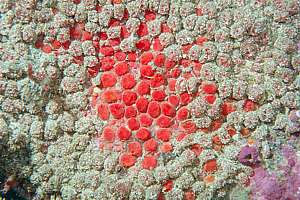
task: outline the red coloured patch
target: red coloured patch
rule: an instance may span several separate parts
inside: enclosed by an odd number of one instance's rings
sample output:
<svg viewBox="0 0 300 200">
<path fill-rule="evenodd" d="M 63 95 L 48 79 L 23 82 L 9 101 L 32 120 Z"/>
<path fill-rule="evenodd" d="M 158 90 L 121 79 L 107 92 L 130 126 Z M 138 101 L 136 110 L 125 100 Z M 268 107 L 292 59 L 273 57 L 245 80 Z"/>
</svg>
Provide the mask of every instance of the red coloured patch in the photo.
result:
<svg viewBox="0 0 300 200">
<path fill-rule="evenodd" d="M 105 56 L 112 56 L 114 54 L 114 50 L 113 47 L 109 46 L 103 46 L 101 47 L 100 48 L 100 53 Z"/>
<path fill-rule="evenodd" d="M 142 167 L 145 169 L 151 170 L 155 168 L 157 165 L 157 161 L 155 157 L 153 156 L 145 156 L 143 161 L 142 162 Z"/>
<path fill-rule="evenodd" d="M 196 8 L 196 12 L 195 10 L 197 16 L 202 16 L 203 15 L 203 11 L 201 7 Z"/>
<path fill-rule="evenodd" d="M 207 41 L 207 38 L 205 37 L 200 36 L 196 41 L 196 45 L 197 44 L 201 46 Z"/>
<path fill-rule="evenodd" d="M 135 136 L 136 138 L 141 140 L 144 141 L 145 141 L 151 138 L 151 134 L 149 130 L 146 128 L 140 128 L 137 132 Z"/>
<path fill-rule="evenodd" d="M 251 111 L 255 111 L 257 108 L 257 104 L 255 102 L 248 99 L 245 101 L 245 102 L 243 107 L 244 111 L 248 112 Z"/>
<path fill-rule="evenodd" d="M 221 111 L 222 115 L 226 116 L 232 112 L 236 111 L 235 110 L 235 108 L 231 103 L 227 102 L 224 102 L 221 106 Z"/>
<path fill-rule="evenodd" d="M 221 145 L 222 144 L 219 136 L 215 135 L 217 136 L 214 136 L 213 135 L 212 140 L 214 144 L 218 144 Z"/>
<path fill-rule="evenodd" d="M 128 60 L 133 62 L 136 61 L 137 55 L 135 52 L 131 52 L 127 54 Z"/>
<path fill-rule="evenodd" d="M 145 15 L 144 15 L 146 20 L 149 21 L 151 21 L 155 19 L 156 18 L 156 14 L 154 12 L 147 10 L 145 11 Z"/>
<path fill-rule="evenodd" d="M 148 33 L 148 28 L 146 23 L 141 23 L 137 31 L 137 35 L 141 37 L 147 35 Z"/>
<path fill-rule="evenodd" d="M 166 33 L 167 32 L 172 32 L 172 31 L 169 26 L 165 23 L 163 23 L 161 24 L 162 32 Z"/>
<path fill-rule="evenodd" d="M 127 74 L 123 76 L 121 80 L 121 84 L 124 89 L 132 89 L 136 84 L 136 82 L 134 76 L 131 74 Z"/>
<path fill-rule="evenodd" d="M 185 92 L 185 93 L 180 94 L 180 101 L 181 105 L 187 105 L 189 102 L 190 104 L 191 98 L 189 94 Z"/>
<path fill-rule="evenodd" d="M 119 119 L 123 118 L 125 112 L 125 108 L 123 104 L 118 103 L 114 103 L 114 104 L 109 105 L 109 109 L 112 115 L 115 119 Z"/>
<path fill-rule="evenodd" d="M 157 139 L 158 139 L 164 142 L 168 142 L 169 141 L 171 136 L 171 132 L 170 129 L 158 129 L 156 133 L 156 135 Z"/>
<path fill-rule="evenodd" d="M 228 127 L 227 129 L 227 133 L 230 134 L 228 135 L 232 137 L 233 136 L 236 134 L 237 134 L 237 133 L 235 129 L 236 128 Z"/>
<path fill-rule="evenodd" d="M 125 105 L 128 106 L 129 106 L 135 103 L 137 98 L 137 94 L 135 92 L 131 91 L 124 91 L 122 95 L 122 99 Z"/>
<path fill-rule="evenodd" d="M 179 109 L 177 115 L 178 120 L 182 121 L 188 119 L 189 115 L 189 110 L 185 107 L 183 107 Z"/>
<path fill-rule="evenodd" d="M 216 96 L 214 95 L 206 95 L 204 98 L 207 103 L 209 104 L 213 104 L 215 102 L 216 98 Z"/>
<path fill-rule="evenodd" d="M 97 109 L 98 111 L 98 115 L 101 120 L 108 120 L 110 115 L 108 108 L 109 107 L 105 104 L 99 104 Z"/>
<path fill-rule="evenodd" d="M 124 38 L 128 38 L 130 36 L 130 32 L 128 31 L 127 27 L 123 25 L 122 27 L 121 25 L 121 37 Z"/>
<path fill-rule="evenodd" d="M 124 52 L 120 51 L 119 51 L 115 53 L 114 56 L 115 57 L 117 61 L 125 61 L 126 57 L 126 54 Z"/>
<path fill-rule="evenodd" d="M 193 67 L 193 71 L 196 76 L 200 76 L 200 72 L 202 67 L 202 64 L 196 61 L 194 61 L 192 67 Z"/>
<path fill-rule="evenodd" d="M 104 129 L 103 127 L 102 135 L 103 139 L 108 142 L 113 142 L 115 138 L 115 133 L 113 129 L 109 127 L 105 127 Z"/>
<path fill-rule="evenodd" d="M 78 4 L 80 4 L 81 0 L 73 0 L 73 3 Z"/>
<path fill-rule="evenodd" d="M 142 147 L 140 143 L 135 141 L 136 142 L 132 142 L 128 144 L 128 149 L 129 153 L 130 153 L 135 156 L 141 156 L 142 154 Z"/>
<path fill-rule="evenodd" d="M 140 127 L 139 121 L 135 118 L 132 118 L 128 119 L 127 123 L 129 128 L 134 131 L 134 130 L 138 130 Z"/>
<path fill-rule="evenodd" d="M 127 140 L 131 137 L 131 131 L 126 128 L 127 127 L 122 126 L 120 127 L 119 128 L 117 134 L 118 134 L 118 138 L 122 141 Z"/>
<path fill-rule="evenodd" d="M 215 84 L 211 83 L 206 83 L 208 84 L 203 84 L 202 87 L 203 92 L 207 94 L 215 94 L 217 92 L 217 88 Z"/>
<path fill-rule="evenodd" d="M 215 131 L 219 129 L 219 127 L 220 129 L 223 123 L 223 120 L 221 119 L 217 119 L 213 121 L 212 120 L 211 127 L 211 131 Z"/>
<path fill-rule="evenodd" d="M 127 63 L 125 62 L 119 62 L 121 63 L 117 63 L 114 67 L 115 71 L 116 74 L 120 76 L 125 74 L 129 72 L 129 67 Z"/>
<path fill-rule="evenodd" d="M 133 106 L 129 106 L 127 107 L 126 108 L 125 113 L 125 117 L 128 118 L 136 117 L 137 115 L 137 109 Z"/>
<path fill-rule="evenodd" d="M 152 62 L 153 57 L 153 54 L 150 52 L 146 52 L 144 53 L 140 56 L 140 60 L 141 64 L 147 65 L 145 64 L 148 64 L 151 60 Z"/>
<path fill-rule="evenodd" d="M 133 166 L 136 162 L 136 158 L 134 156 L 127 153 L 122 154 L 119 158 L 119 162 L 121 166 L 129 168 L 127 167 L 129 167 Z"/>
<path fill-rule="evenodd" d="M 162 115 L 156 120 L 156 124 L 161 128 L 166 128 L 170 127 L 173 123 L 172 119 L 169 117 Z"/>
<path fill-rule="evenodd" d="M 161 144 L 163 145 L 160 146 L 160 151 L 163 153 L 167 153 L 172 151 L 173 149 L 172 144 L 169 142 L 165 142 Z"/>
<path fill-rule="evenodd" d="M 101 65 L 101 69 L 104 71 L 108 71 L 112 69 L 114 65 L 115 62 L 113 58 L 111 57 L 106 57 L 102 58 L 100 63 Z"/>
<path fill-rule="evenodd" d="M 155 51 L 159 51 L 163 50 L 163 44 L 161 43 L 159 38 L 155 38 L 153 44 L 153 50 Z"/>
<path fill-rule="evenodd" d="M 53 40 L 51 44 L 54 49 L 59 49 L 62 45 L 58 40 L 54 40 L 54 42 Z"/>
<path fill-rule="evenodd" d="M 93 36 L 90 32 L 84 31 L 82 33 L 82 41 L 91 40 L 92 40 Z"/>
<path fill-rule="evenodd" d="M 196 95 L 201 95 L 209 104 L 213 104 L 218 96 L 217 84 L 213 82 L 203 82 L 199 91 L 181 92 L 176 87 L 177 80 L 181 77 L 187 81 L 192 77 L 201 81 L 199 77 L 202 65 L 197 59 L 191 60 L 187 55 L 194 44 L 203 45 L 208 39 L 200 35 L 197 41 L 178 47 L 183 54 L 183 58 L 176 61 L 164 54 L 163 49 L 168 46 L 159 35 L 154 37 L 148 31 L 148 21 L 156 19 L 156 12 L 152 10 L 147 10 L 142 6 L 146 22 L 142 21 L 135 27 L 125 22 L 129 17 L 129 12 L 124 7 L 124 16 L 119 16 L 119 13 L 113 13 L 114 17 L 109 20 L 108 27 L 120 28 L 120 35 L 116 36 L 112 33 L 100 32 L 96 34 L 87 31 L 84 23 L 75 23 L 74 27 L 70 28 L 70 40 L 63 42 L 54 39 L 47 44 L 42 36 L 36 42 L 36 46 L 46 53 L 53 53 L 56 57 L 63 49 L 67 50 L 74 39 L 80 42 L 90 40 L 97 53 L 93 55 L 97 59 L 89 65 L 87 71 L 88 77 L 100 77 L 100 83 L 91 82 L 92 106 L 91 114 L 96 113 L 101 120 L 107 120 L 108 124 L 103 130 L 100 140 L 109 149 L 120 152 L 119 164 L 124 167 L 132 167 L 137 161 L 137 157 L 143 156 L 139 162 L 144 169 L 154 169 L 157 165 L 157 160 L 161 153 L 171 152 L 173 148 L 170 142 L 171 137 L 175 137 L 178 142 L 198 130 L 196 125 L 190 118 L 191 114 L 187 106 Z M 225 99 L 225 103 L 221 107 L 221 120 L 226 120 L 226 115 L 235 110 L 234 103 L 237 102 L 231 99 L 228 103 Z M 137 47 L 129 52 L 123 50 L 128 48 L 121 46 L 121 42 L 127 45 L 123 39 L 131 36 L 133 34 L 137 34 L 137 38 L 133 42 L 131 47 Z M 88 61 L 85 54 L 71 57 L 73 62 L 81 68 Z M 174 28 L 162 21 L 159 32 L 171 32 Z M 223 121 L 214 120 L 206 132 L 218 129 Z M 258 108 L 250 100 L 245 102 L 244 107 L 245 112 Z M 104 8 L 98 2 L 94 7 L 97 13 L 103 12 Z M 121 3 L 121 0 L 111 0 L 112 5 Z M 190 148 L 199 155 L 198 147 L 194 146 Z M 95 86 L 101 89 L 100 93 L 96 90 L 92 91 Z M 126 152 L 122 151 L 124 146 L 127 146 Z M 183 192 L 189 196 L 188 189 Z M 193 116 L 197 110 L 193 109 Z M 190 66 L 193 71 L 189 71 Z"/>
<path fill-rule="evenodd" d="M 184 121 L 186 122 L 182 122 L 181 125 L 187 133 L 192 133 L 196 132 L 197 128 L 196 124 L 192 121 Z"/>
<path fill-rule="evenodd" d="M 209 160 L 204 164 L 203 169 L 205 171 L 210 173 L 216 171 L 217 169 L 217 161 L 214 159 L 210 160 Z"/>
<path fill-rule="evenodd" d="M 121 42 L 120 38 L 113 38 L 115 39 L 110 39 L 109 41 L 109 45 L 114 46 L 116 46 L 120 44 Z"/>
<path fill-rule="evenodd" d="M 180 142 L 181 141 L 188 135 L 185 133 L 181 133 L 176 137 L 176 141 Z"/>
<path fill-rule="evenodd" d="M 143 39 L 141 40 L 136 43 L 136 47 L 142 51 L 148 51 L 150 48 L 151 44 L 149 40 L 147 39 Z"/>
<path fill-rule="evenodd" d="M 180 76 L 181 72 L 181 70 L 177 67 L 171 70 L 171 77 L 176 78 L 178 78 Z"/>
<path fill-rule="evenodd" d="M 89 74 L 93 77 L 95 77 L 98 73 L 99 72 L 98 67 L 94 66 L 90 66 L 87 70 Z M 84 58 L 83 56 L 74 56 L 73 59 L 74 57 L 73 61 L 74 63 L 79 65 L 83 64 Z"/>
<path fill-rule="evenodd" d="M 175 92 L 176 87 L 176 83 L 177 83 L 176 79 L 169 79 L 168 83 L 170 84 L 168 86 L 170 87 L 168 87 L 171 92 Z M 179 104 L 179 101 L 178 102 Z"/>
<path fill-rule="evenodd" d="M 115 27 L 120 25 L 120 21 L 117 19 L 111 18 L 108 25 L 110 27 Z M 118 0 L 113 0 L 113 2 L 116 1 Z"/>
<path fill-rule="evenodd" d="M 112 89 L 113 90 L 108 90 L 104 91 L 101 95 L 101 98 L 104 102 L 108 103 L 112 103 L 117 101 L 120 100 L 121 96 L 119 91 Z"/>
<path fill-rule="evenodd" d="M 199 144 L 195 144 L 191 146 L 191 150 L 195 153 L 196 156 L 199 156 L 203 150 L 203 149 Z"/>
<path fill-rule="evenodd" d="M 108 37 L 106 33 L 104 32 L 100 32 L 99 34 L 100 40 L 107 40 Z"/>
<path fill-rule="evenodd" d="M 170 117 L 174 117 L 176 115 L 176 111 L 173 105 L 172 105 L 167 102 L 163 102 L 162 104 L 161 102 L 161 109 L 163 114 Z"/>
<path fill-rule="evenodd" d="M 165 61 L 165 57 L 163 53 L 159 53 L 159 54 L 155 56 L 155 58 L 153 62 L 157 67 L 162 67 L 164 65 Z"/>
<path fill-rule="evenodd" d="M 148 106 L 148 111 L 147 111 L 149 115 L 153 118 L 157 118 L 161 113 L 161 111 L 159 103 L 154 101 L 151 101 Z"/>
<path fill-rule="evenodd" d="M 190 191 L 186 191 L 184 194 L 184 200 L 195 200 L 196 199 L 195 194 L 192 190 L 188 190 Z"/>
<path fill-rule="evenodd" d="M 141 66 L 140 67 L 140 71 L 142 76 L 145 77 L 150 77 L 154 75 L 154 71 L 150 65 L 143 65 Z"/>
<path fill-rule="evenodd" d="M 149 152 L 156 152 L 158 145 L 157 141 L 154 139 L 152 138 L 148 140 L 144 143 L 144 149 Z"/>
<path fill-rule="evenodd" d="M 173 181 L 171 180 L 167 180 L 163 185 L 163 190 L 164 192 L 168 192 L 172 190 L 173 186 Z"/>
<path fill-rule="evenodd" d="M 165 61 L 165 66 L 167 70 L 169 70 L 173 68 L 174 66 L 175 68 L 176 62 L 167 58 Z"/>
<path fill-rule="evenodd" d="M 148 104 L 149 104 L 148 100 L 144 97 L 140 97 L 136 102 L 136 106 L 139 112 L 143 113 L 147 112 Z"/>
<path fill-rule="evenodd" d="M 164 101 L 166 97 L 166 93 L 162 90 L 156 90 L 154 91 L 153 91 L 151 95 L 152 97 L 155 101 Z"/>
<path fill-rule="evenodd" d="M 149 83 L 143 80 L 141 81 L 140 82 L 137 87 L 137 92 L 139 95 L 143 95 L 150 94 L 150 87 Z"/>
<path fill-rule="evenodd" d="M 168 99 L 168 100 L 173 106 L 177 107 L 179 105 L 180 99 L 178 96 L 174 95 L 170 95 Z"/>
<path fill-rule="evenodd" d="M 77 39 L 77 40 L 81 38 L 82 33 L 84 26 L 84 24 L 80 24 L 78 23 L 76 24 L 75 25 L 75 26 L 70 28 L 70 33 L 71 39 Z"/>
<path fill-rule="evenodd" d="M 165 85 L 166 81 L 165 82 L 165 77 L 161 74 L 155 74 L 151 80 L 150 84 L 152 88 L 161 87 L 159 86 Z"/>
<path fill-rule="evenodd" d="M 139 115 L 139 119 L 141 126 L 146 127 L 147 127 L 151 126 L 153 121 L 149 116 L 150 115 L 146 114 L 143 113 Z"/>
<path fill-rule="evenodd" d="M 47 44 L 45 44 L 42 46 L 42 50 L 43 52 L 48 54 L 52 52 L 52 48 L 51 45 Z"/>
<path fill-rule="evenodd" d="M 111 73 L 105 72 L 107 73 L 103 73 L 103 75 L 101 77 L 101 81 L 102 87 L 106 88 L 108 87 L 112 87 L 116 84 L 117 80 L 115 75 Z"/>
</svg>

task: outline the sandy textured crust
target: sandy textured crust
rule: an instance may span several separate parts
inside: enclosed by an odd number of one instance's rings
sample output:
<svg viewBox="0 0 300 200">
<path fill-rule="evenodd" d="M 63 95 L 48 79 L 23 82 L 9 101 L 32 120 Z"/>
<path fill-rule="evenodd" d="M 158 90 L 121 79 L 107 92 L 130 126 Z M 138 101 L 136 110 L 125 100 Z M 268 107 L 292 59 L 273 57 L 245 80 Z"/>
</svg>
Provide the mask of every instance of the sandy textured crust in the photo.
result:
<svg viewBox="0 0 300 200">
<path fill-rule="evenodd" d="M 0 0 L 0 175 L 16 174 L 20 183 L 19 192 L 30 199 L 149 199 L 183 200 L 248 199 L 252 193 L 254 199 L 266 198 L 279 199 L 299 199 L 300 167 L 297 157 L 299 153 L 300 111 L 300 78 L 299 33 L 300 25 L 299 2 L 295 0 L 213 0 L 65 0 Z M 271 187 L 262 187 L 267 181 Z"/>
</svg>

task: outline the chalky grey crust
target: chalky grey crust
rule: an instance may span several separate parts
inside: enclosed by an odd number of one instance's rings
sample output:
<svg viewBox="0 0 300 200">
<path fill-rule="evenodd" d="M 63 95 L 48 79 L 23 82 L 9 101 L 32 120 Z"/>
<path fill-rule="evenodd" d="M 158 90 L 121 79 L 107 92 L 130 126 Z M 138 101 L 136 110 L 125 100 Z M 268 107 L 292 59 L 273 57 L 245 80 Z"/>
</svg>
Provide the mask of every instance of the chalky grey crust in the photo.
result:
<svg viewBox="0 0 300 200">
<path fill-rule="evenodd" d="M 121 4 L 111 4 L 109 0 L 82 0 L 79 5 L 70 0 L 0 0 L 0 170 L 5 174 L 16 173 L 25 190 L 24 195 L 37 199 L 73 200 L 78 199 L 127 199 L 134 200 L 139 199 L 156 200 L 161 192 L 167 200 L 180 200 L 187 199 L 186 192 L 191 190 L 197 200 L 234 199 L 238 200 L 249 199 L 250 189 L 246 184 L 254 169 L 238 160 L 239 152 L 249 143 L 249 137 L 245 137 L 240 133 L 246 128 L 251 131 L 251 137 L 258 152 L 258 162 L 267 169 L 275 170 L 282 160 L 281 151 L 282 145 L 289 145 L 294 148 L 299 156 L 300 146 L 299 140 L 293 139 L 300 131 L 300 68 L 299 41 L 300 20 L 299 1 L 293 0 L 123 0 Z M 36 49 L 34 45 L 40 35 L 44 35 L 45 42 L 55 39 L 63 43 L 70 40 L 69 27 L 78 22 L 85 22 L 87 30 L 92 33 L 106 31 L 112 39 L 120 36 L 120 29 L 107 27 L 111 17 L 122 18 L 125 7 L 130 14 L 126 24 L 135 32 L 139 23 L 144 20 L 143 14 L 146 9 L 152 10 L 157 14 L 157 18 L 149 23 L 151 37 L 158 36 L 166 45 L 164 53 L 179 61 L 185 56 L 192 60 L 198 60 L 203 63 L 199 79 L 184 81 L 179 78 L 176 83 L 176 91 L 196 91 L 200 81 L 215 82 L 219 90 L 215 103 L 211 105 L 204 101 L 200 94 L 188 106 L 192 111 L 192 119 L 199 128 L 207 128 L 220 114 L 221 105 L 227 97 L 235 98 L 236 110 L 228 115 L 220 128 L 208 134 L 201 131 L 191 134 L 181 141 L 171 140 L 174 151 L 159 158 L 159 166 L 152 170 L 147 170 L 137 166 L 126 169 L 120 166 L 118 160 L 120 153 L 106 150 L 99 151 L 95 139 L 106 124 L 91 111 L 91 95 L 90 86 L 99 81 L 99 76 L 90 80 L 87 76 L 86 70 L 97 61 L 94 47 L 90 41 L 81 42 L 73 41 L 67 51 L 60 47 L 57 56 Z M 210 159 L 216 159 L 219 169 L 214 173 L 215 181 L 209 184 L 204 181 L 206 175 L 201 166 Z M 192 46 L 187 55 L 183 55 L 180 46 L 194 42 L 199 35 L 205 36 L 208 40 L 203 47 Z M 133 35 L 121 42 L 120 49 L 124 52 L 134 51 L 137 38 Z M 243 108 L 246 98 L 260 105 L 257 110 L 246 112 Z M 193 144 L 199 144 L 205 148 L 198 157 L 189 149 Z M 212 139 L 217 135 L 224 146 L 221 151 L 215 151 Z M 165 21 L 174 33 L 160 33 L 159 27 Z M 81 54 L 85 56 L 83 65 L 78 65 L 72 62 L 73 57 Z M 173 179 L 173 190 L 164 191 L 164 180 Z M 227 127 L 233 127 L 237 132 L 233 137 L 228 138 Z M 97 3 L 102 6 L 102 12 L 98 13 L 94 10 Z M 194 8 L 201 8 L 203 15 L 196 15 Z M 53 8 L 58 13 L 53 15 Z"/>
</svg>

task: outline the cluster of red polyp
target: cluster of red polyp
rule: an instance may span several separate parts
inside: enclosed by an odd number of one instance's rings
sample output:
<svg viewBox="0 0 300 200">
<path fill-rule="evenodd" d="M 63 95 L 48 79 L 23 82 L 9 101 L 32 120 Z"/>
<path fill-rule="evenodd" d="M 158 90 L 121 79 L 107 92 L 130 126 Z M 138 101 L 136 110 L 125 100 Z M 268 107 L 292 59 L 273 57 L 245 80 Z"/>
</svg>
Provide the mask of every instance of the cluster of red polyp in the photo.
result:
<svg viewBox="0 0 300 200">
<path fill-rule="evenodd" d="M 144 169 L 152 169 L 156 167 L 157 163 L 157 157 L 162 153 L 171 152 L 173 148 L 169 141 L 173 136 L 178 140 L 182 139 L 184 135 L 192 133 L 196 131 L 197 127 L 189 118 L 190 113 L 186 106 L 191 101 L 195 94 L 191 94 L 184 92 L 180 94 L 176 92 L 176 80 L 180 76 L 187 79 L 199 73 L 201 66 L 198 62 L 183 59 L 178 62 L 168 59 L 168 55 L 163 54 L 164 45 L 160 41 L 158 37 L 149 39 L 147 25 L 146 23 L 141 23 L 137 32 L 139 39 L 136 44 L 136 51 L 127 53 L 118 50 L 114 51 L 114 45 L 118 45 L 121 39 L 100 47 L 99 51 L 103 56 L 100 60 L 100 68 L 103 73 L 99 82 L 102 93 L 93 96 L 93 106 L 97 108 L 99 118 L 108 121 L 108 125 L 103 130 L 100 137 L 100 148 L 110 148 L 114 150 L 123 152 L 118 160 L 123 167 L 130 167 L 136 164 L 137 158 L 143 156 L 141 164 Z M 126 27 L 116 20 L 111 26 L 122 25 L 122 37 L 128 37 Z M 187 67 L 192 66 L 197 72 L 182 73 L 179 66 Z M 148 11 L 145 15 L 146 20 L 151 20 L 155 19 L 155 14 Z M 165 23 L 162 27 L 162 32 L 169 32 L 170 30 Z M 101 40 L 108 40 L 106 33 L 101 33 Z M 182 48 L 186 54 L 190 45 Z"/>
<path fill-rule="evenodd" d="M 96 109 L 98 115 L 101 120 L 108 121 L 107 125 L 99 136 L 99 147 L 102 149 L 109 149 L 122 152 L 119 161 L 122 166 L 129 167 L 135 165 L 137 158 L 143 156 L 141 164 L 144 169 L 154 169 L 157 165 L 157 157 L 162 153 L 172 152 L 173 148 L 170 139 L 173 138 L 180 142 L 186 135 L 194 132 L 198 129 L 195 124 L 190 118 L 190 112 L 187 106 L 197 94 L 197 92 L 184 92 L 180 93 L 176 89 L 176 80 L 180 77 L 187 80 L 192 77 L 200 75 L 201 63 L 187 59 L 182 59 L 178 61 L 171 60 L 168 56 L 163 53 L 164 45 L 157 37 L 151 38 L 148 33 L 147 21 L 155 20 L 156 14 L 150 11 L 145 12 L 145 22 L 141 22 L 138 29 L 134 35 L 139 38 L 135 45 L 135 51 L 131 52 L 122 52 L 119 47 L 122 40 L 131 36 L 125 24 L 129 14 L 126 11 L 122 20 L 111 19 L 109 23 L 109 27 L 121 27 L 120 37 L 116 38 L 110 38 L 106 32 L 101 32 L 97 34 L 92 34 L 84 29 L 84 23 L 76 23 L 70 30 L 71 41 L 63 43 L 55 40 L 48 44 L 44 43 L 40 40 L 37 41 L 36 46 L 46 53 L 50 53 L 62 47 L 67 50 L 74 39 L 82 42 L 89 40 L 93 43 L 98 61 L 88 68 L 88 73 L 90 77 L 95 77 L 98 73 L 102 73 L 98 87 L 101 89 L 101 93 L 93 94 L 92 99 L 92 107 Z M 183 54 L 187 54 L 192 45 L 202 45 L 207 40 L 200 36 L 197 41 L 192 44 L 182 46 L 182 50 Z M 212 94 L 218 92 L 214 85 L 212 89 L 207 86 L 208 94 L 207 101 L 214 101 Z M 85 57 L 83 55 L 73 57 L 75 63 L 83 65 Z M 164 22 L 161 26 L 161 32 L 170 32 L 172 31 Z M 181 68 L 190 67 L 194 69 L 190 72 L 182 72 Z M 195 154 L 199 154 L 200 149 L 195 146 Z"/>
<path fill-rule="evenodd" d="M 160 41 L 158 37 L 154 38 L 149 38 L 147 24 L 142 22 L 139 26 L 136 34 L 139 38 L 136 44 L 136 51 L 125 53 L 113 47 L 119 45 L 121 40 L 129 36 L 128 32 L 123 23 L 114 19 L 110 26 L 121 26 L 122 34 L 121 38 L 115 39 L 99 47 L 99 53 L 103 55 L 100 61 L 100 71 L 103 71 L 100 80 L 99 86 L 103 91 L 99 94 L 93 96 L 93 107 L 97 108 L 99 119 L 108 121 L 107 126 L 103 130 L 99 138 L 100 148 L 109 148 L 113 150 L 122 152 L 119 161 L 122 166 L 129 167 L 135 165 L 137 158 L 143 156 L 141 166 L 145 169 L 154 169 L 157 165 L 157 157 L 162 153 L 171 152 L 173 148 L 169 140 L 174 137 L 178 140 L 182 139 L 184 135 L 192 133 L 196 131 L 197 127 L 189 118 L 190 113 L 186 106 L 192 99 L 195 94 L 191 94 L 184 92 L 180 94 L 176 92 L 176 80 L 180 76 L 187 79 L 199 73 L 201 66 L 198 62 L 183 59 L 178 62 L 168 59 L 168 55 L 163 54 L 164 45 Z M 179 66 L 187 67 L 193 66 L 197 73 L 182 73 Z M 146 12 L 145 17 L 147 21 L 155 19 L 155 14 L 151 12 Z M 110 40 L 103 31 L 100 35 L 100 40 Z M 162 24 L 162 32 L 169 32 L 170 30 L 166 24 Z M 182 48 L 185 54 L 191 45 Z"/>
</svg>

